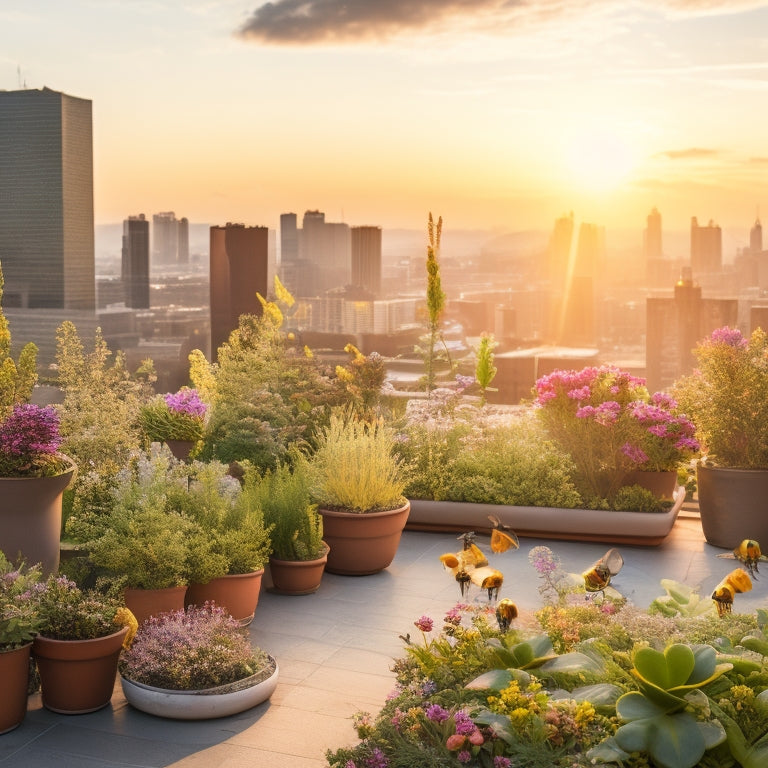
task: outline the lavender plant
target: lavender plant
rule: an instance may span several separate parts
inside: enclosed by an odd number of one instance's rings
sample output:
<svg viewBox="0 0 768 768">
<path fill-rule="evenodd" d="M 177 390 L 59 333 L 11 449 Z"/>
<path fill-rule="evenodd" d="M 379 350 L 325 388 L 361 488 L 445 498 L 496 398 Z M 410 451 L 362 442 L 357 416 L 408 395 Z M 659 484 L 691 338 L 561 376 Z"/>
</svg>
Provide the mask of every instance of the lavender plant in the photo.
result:
<svg viewBox="0 0 768 768">
<path fill-rule="evenodd" d="M 0 425 L 0 476 L 11 477 L 40 477 L 58 474 L 68 466 L 68 462 L 57 453 L 62 441 L 59 431 L 60 420 L 56 410 L 51 406 L 42 407 L 34 404 L 17 404 L 6 418 Z"/>
<path fill-rule="evenodd" d="M 235 620 L 221 607 L 208 603 L 201 606 L 162 614 L 152 617 L 141 626 L 129 649 L 124 653 L 120 663 L 120 673 L 132 681 L 159 688 L 174 690 L 201 690 L 234 683 L 266 670 L 274 669 L 273 663 L 265 652 L 257 648 L 252 648 L 246 634 Z"/>
<path fill-rule="evenodd" d="M 41 620 L 38 610 L 36 587 L 41 579 L 41 569 L 39 565 L 28 567 L 23 563 L 13 565 L 0 550 L 0 652 L 17 648 L 31 641 L 39 628 Z"/>
</svg>

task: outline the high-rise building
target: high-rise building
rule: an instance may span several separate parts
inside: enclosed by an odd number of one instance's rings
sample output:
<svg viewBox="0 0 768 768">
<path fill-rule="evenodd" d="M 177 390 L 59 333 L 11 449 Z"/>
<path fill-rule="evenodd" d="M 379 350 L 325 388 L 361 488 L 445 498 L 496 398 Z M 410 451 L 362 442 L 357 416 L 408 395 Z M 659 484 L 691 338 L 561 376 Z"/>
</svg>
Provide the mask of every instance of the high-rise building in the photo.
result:
<svg viewBox="0 0 768 768">
<path fill-rule="evenodd" d="M 662 222 L 661 215 L 655 206 L 646 218 L 646 227 L 644 233 L 644 254 L 646 261 L 648 261 L 662 258 Z"/>
<path fill-rule="evenodd" d="M 149 276 L 149 222 L 142 213 L 137 216 L 129 216 L 123 223 L 122 250 L 122 279 L 126 307 L 141 309 L 148 309 L 150 305 Z"/>
<path fill-rule="evenodd" d="M 350 281 L 351 263 L 351 248 L 350 229 L 348 224 L 326 222 L 324 213 L 317 210 L 309 210 L 304 213 L 300 238 L 300 256 L 304 278 L 299 290 L 300 296 L 320 296 L 329 290 L 345 286 Z"/>
<path fill-rule="evenodd" d="M 711 219 L 707 226 L 699 226 L 696 217 L 692 217 L 690 246 L 691 258 L 691 266 L 694 278 L 700 280 L 702 275 L 718 273 L 722 270 L 722 230 Z"/>
<path fill-rule="evenodd" d="M 214 357 L 219 346 L 227 340 L 231 332 L 238 327 L 239 319 L 242 314 L 262 315 L 262 308 L 256 294 L 267 296 L 269 260 L 269 231 L 267 227 L 247 227 L 242 224 L 228 223 L 225 227 L 215 226 L 210 227 L 210 301 L 211 351 Z"/>
<path fill-rule="evenodd" d="M 283 265 L 297 262 L 299 259 L 299 234 L 297 226 L 297 215 L 294 213 L 285 213 L 280 215 L 280 260 Z"/>
<path fill-rule="evenodd" d="M 95 310 L 95 277 L 93 187 L 92 101 L 44 88 L 39 90 L 0 91 L 0 259 L 5 279 L 4 305 L 8 307 Z"/>
<path fill-rule="evenodd" d="M 351 282 L 353 286 L 362 287 L 378 298 L 381 292 L 382 258 L 382 231 L 380 227 L 374 226 L 352 226 L 351 231 Z"/>
<path fill-rule="evenodd" d="M 763 244 L 762 227 L 759 218 L 757 218 L 750 231 L 750 244 L 749 249 L 752 254 L 758 254 L 762 252 L 763 248 Z"/>
<path fill-rule="evenodd" d="M 153 215 L 152 240 L 152 260 L 153 266 L 175 266 L 189 263 L 189 243 L 188 220 L 184 218 L 177 220 L 174 212 L 163 212 Z"/>
</svg>

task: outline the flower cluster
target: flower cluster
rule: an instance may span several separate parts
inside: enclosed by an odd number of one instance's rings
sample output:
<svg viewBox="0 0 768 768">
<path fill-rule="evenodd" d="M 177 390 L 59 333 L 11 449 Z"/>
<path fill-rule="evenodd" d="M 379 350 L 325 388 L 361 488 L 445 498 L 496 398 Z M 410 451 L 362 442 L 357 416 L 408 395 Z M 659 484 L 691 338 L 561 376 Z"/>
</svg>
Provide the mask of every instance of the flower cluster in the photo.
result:
<svg viewBox="0 0 768 768">
<path fill-rule="evenodd" d="M 23 565 L 15 565 L 9 562 L 2 551 L 0 551 L 0 651 L 13 649 L 31 641 L 38 630 L 40 622 L 35 588 L 41 577 L 41 569 L 39 565 L 27 568 Z"/>
<path fill-rule="evenodd" d="M 197 419 L 201 419 L 206 415 L 207 409 L 207 405 L 200 398 L 196 390 L 189 388 L 182 388 L 178 392 L 165 394 L 163 398 L 170 411 L 177 414 L 186 415 Z"/>
<path fill-rule="evenodd" d="M 153 442 L 161 442 L 169 440 L 180 440 L 196 442 L 202 438 L 208 406 L 200 399 L 198 391 L 184 386 L 177 392 L 156 397 L 142 407 L 140 413 L 141 426 L 148 439 Z"/>
<path fill-rule="evenodd" d="M 139 629 L 129 650 L 124 653 L 120 668 L 121 674 L 133 681 L 160 688 L 175 690 L 200 690 L 233 683 L 256 674 L 268 663 L 268 657 L 261 651 L 253 648 L 239 624 L 221 607 L 207 603 L 202 606 L 151 616 Z"/>
<path fill-rule="evenodd" d="M 43 476 L 56 474 L 63 469 L 63 463 L 57 453 L 62 441 L 59 431 L 60 421 L 57 411 L 51 406 L 42 407 L 34 404 L 16 404 L 12 411 L 0 425 L 0 475 L 5 476 Z"/>
</svg>

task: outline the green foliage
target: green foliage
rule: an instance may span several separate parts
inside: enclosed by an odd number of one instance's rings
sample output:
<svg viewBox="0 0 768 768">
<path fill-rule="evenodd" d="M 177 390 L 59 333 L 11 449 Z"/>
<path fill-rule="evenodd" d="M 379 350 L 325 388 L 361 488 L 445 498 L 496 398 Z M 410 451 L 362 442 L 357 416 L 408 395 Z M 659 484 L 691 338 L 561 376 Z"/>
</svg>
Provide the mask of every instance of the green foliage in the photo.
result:
<svg viewBox="0 0 768 768">
<path fill-rule="evenodd" d="M 197 442 L 203 437 L 203 419 L 190 417 L 189 415 L 172 411 L 168 406 L 163 396 L 161 395 L 154 398 L 140 408 L 139 417 L 141 428 L 149 442 L 162 442 L 168 440 L 177 440 Z"/>
<path fill-rule="evenodd" d="M 263 512 L 265 525 L 271 528 L 270 536 L 273 556 L 282 560 L 312 560 L 321 556 L 326 549 L 322 539 L 323 529 L 322 518 L 317 511 L 317 505 L 311 501 L 309 472 L 306 459 L 299 455 L 293 458 L 292 466 L 281 464 L 261 477 L 254 470 L 246 473 L 243 495 Z"/>
<path fill-rule="evenodd" d="M 34 592 L 43 575 L 39 563 L 28 568 L 25 563 L 13 564 L 7 559 L 4 553 L 0 550 L 0 652 L 20 647 L 32 641 L 41 623 L 37 602 Z"/>
<path fill-rule="evenodd" d="M 38 348 L 34 343 L 30 342 L 23 347 L 16 363 L 11 356 L 11 335 L 6 317 L 0 307 L 0 418 L 4 418 L 10 411 L 15 404 L 29 402 L 34 387 L 38 379 L 36 363 Z M 0 305 L 2 302 L 4 279 L 1 267 L 0 270 Z"/>
<path fill-rule="evenodd" d="M 638 485 L 623 486 L 617 490 L 611 505 L 612 509 L 619 511 L 662 512 L 669 509 L 671 505 L 671 501 L 658 499 L 651 491 Z"/>
<path fill-rule="evenodd" d="M 404 491 L 407 481 L 407 468 L 401 457 L 395 454 L 396 434 L 394 429 L 381 421 L 369 422 L 358 419 L 350 410 L 345 413 L 337 411 L 331 415 L 330 422 L 320 433 L 317 448 L 310 461 L 310 470 L 312 474 L 312 497 L 322 507 L 362 513 L 396 508 L 405 502 Z"/>
<path fill-rule="evenodd" d="M 345 388 L 351 407 L 364 419 L 373 419 L 380 415 L 381 391 L 385 380 L 386 372 L 383 359 L 378 353 L 373 352 L 368 355 L 363 354 L 351 343 L 344 348 L 351 358 L 346 366 L 336 366 L 336 376 Z"/>
<path fill-rule="evenodd" d="M 476 359 L 475 376 L 481 391 L 481 404 L 485 404 L 488 391 L 495 391 L 490 386 L 497 373 L 497 369 L 494 363 L 494 356 L 493 349 L 498 345 L 491 334 L 483 334 L 481 338 L 480 344 L 476 352 Z"/>
<path fill-rule="evenodd" d="M 685 584 L 669 579 L 661 579 L 661 585 L 666 594 L 654 600 L 648 609 L 652 613 L 659 613 L 665 616 L 680 616 L 685 617 L 708 616 L 715 617 L 717 613 L 714 602 L 709 597 L 702 599 L 697 590 Z"/>
<path fill-rule="evenodd" d="M 413 469 L 405 493 L 410 498 L 528 506 L 581 507 L 583 503 L 570 478 L 573 466 L 568 457 L 549 442 L 538 423 L 528 414 L 513 415 L 500 419 L 471 406 L 464 407 L 447 414 L 433 407 L 437 397 L 428 402 L 413 403 L 396 450 Z"/>
<path fill-rule="evenodd" d="M 747 341 L 737 330 L 725 328 L 716 331 L 693 350 L 698 363 L 697 371 L 675 383 L 673 394 L 696 425 L 697 433 L 708 459 L 720 466 L 740 468 L 768 468 L 768 391 L 768 336 L 763 329 L 757 328 Z"/>
</svg>

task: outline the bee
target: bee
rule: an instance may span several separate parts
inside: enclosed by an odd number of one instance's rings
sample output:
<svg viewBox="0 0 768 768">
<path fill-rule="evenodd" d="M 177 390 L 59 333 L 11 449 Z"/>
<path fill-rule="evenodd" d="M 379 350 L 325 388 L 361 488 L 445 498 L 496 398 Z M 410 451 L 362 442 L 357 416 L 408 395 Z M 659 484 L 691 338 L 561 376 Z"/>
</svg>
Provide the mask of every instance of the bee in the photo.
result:
<svg viewBox="0 0 768 768">
<path fill-rule="evenodd" d="M 511 549 L 519 549 L 519 540 L 517 535 L 509 526 L 503 525 L 499 519 L 493 515 L 487 515 L 493 527 L 491 533 L 491 550 L 495 553 L 501 553 Z"/>
<path fill-rule="evenodd" d="M 758 572 L 758 563 L 762 561 L 768 561 L 768 557 L 762 554 L 759 542 L 752 539 L 745 539 L 730 553 L 723 553 L 716 556 L 720 558 L 735 559 L 742 563 L 753 578 L 755 578 Z"/>
<path fill-rule="evenodd" d="M 489 602 L 496 600 L 498 597 L 499 591 L 503 583 L 503 574 L 496 569 L 489 566 L 482 567 L 473 569 L 469 574 L 472 583 L 484 590 L 487 591 Z"/>
<path fill-rule="evenodd" d="M 506 632 L 509 628 L 512 621 L 518 617 L 518 609 L 516 604 L 507 598 L 503 598 L 497 605 L 495 613 L 498 625 L 502 632 Z"/>
<path fill-rule="evenodd" d="M 459 585 L 462 598 L 468 590 L 471 583 L 480 588 L 487 591 L 489 601 L 497 599 L 499 591 L 503 583 L 503 574 L 496 569 L 489 566 L 486 556 L 475 543 L 475 532 L 468 532 L 458 537 L 463 543 L 463 549 L 456 553 L 446 553 L 440 556 L 440 560 L 446 569 L 450 571 Z"/>
<path fill-rule="evenodd" d="M 731 613 L 733 603 L 735 594 L 740 593 L 747 592 L 752 589 L 752 583 L 749 575 L 743 568 L 737 568 L 727 574 L 715 588 L 712 594 L 711 598 L 715 603 L 719 617 Z"/>
<path fill-rule="evenodd" d="M 604 591 L 609 585 L 613 576 L 617 575 L 623 566 L 623 558 L 617 549 L 613 548 L 586 570 L 582 574 L 586 591 L 591 593 L 595 593 L 599 592 L 604 594 Z"/>
</svg>

